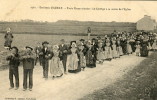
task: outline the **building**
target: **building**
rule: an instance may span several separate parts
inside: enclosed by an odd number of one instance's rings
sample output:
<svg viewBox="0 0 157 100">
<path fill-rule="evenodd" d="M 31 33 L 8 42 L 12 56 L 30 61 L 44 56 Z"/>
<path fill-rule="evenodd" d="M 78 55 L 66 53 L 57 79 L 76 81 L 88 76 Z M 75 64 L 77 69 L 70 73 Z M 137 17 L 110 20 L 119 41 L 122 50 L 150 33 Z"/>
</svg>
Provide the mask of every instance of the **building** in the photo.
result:
<svg viewBox="0 0 157 100">
<path fill-rule="evenodd" d="M 150 17 L 152 16 L 144 15 L 145 16 L 141 19 L 137 21 L 137 24 L 136 29 L 139 30 L 149 31 L 153 31 L 157 29 L 157 24 L 155 20 Z"/>
</svg>

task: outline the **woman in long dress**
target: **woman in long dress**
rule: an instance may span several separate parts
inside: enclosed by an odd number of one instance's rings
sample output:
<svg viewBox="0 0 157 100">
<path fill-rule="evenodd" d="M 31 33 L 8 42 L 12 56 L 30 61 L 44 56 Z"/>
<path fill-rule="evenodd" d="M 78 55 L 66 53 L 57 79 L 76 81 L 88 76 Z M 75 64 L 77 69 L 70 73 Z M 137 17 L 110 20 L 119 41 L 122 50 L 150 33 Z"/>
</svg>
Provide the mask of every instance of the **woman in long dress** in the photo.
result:
<svg viewBox="0 0 157 100">
<path fill-rule="evenodd" d="M 99 60 L 99 64 L 102 64 L 103 63 L 105 56 L 104 58 L 104 53 L 103 44 L 104 43 L 100 42 L 98 44 L 97 57 L 98 62 Z"/>
<path fill-rule="evenodd" d="M 63 74 L 63 70 L 62 72 L 63 66 L 63 65 L 61 61 L 60 62 L 59 54 L 59 50 L 57 49 L 59 49 L 58 45 L 54 45 L 53 48 L 53 52 L 54 56 L 52 58 L 49 63 L 50 63 L 50 72 L 52 76 L 53 80 L 55 77 L 61 77 Z"/>
<path fill-rule="evenodd" d="M 113 57 L 112 56 L 112 49 L 111 44 L 108 40 L 106 43 L 106 46 L 104 47 L 106 60 L 107 60 L 111 61 Z"/>
<path fill-rule="evenodd" d="M 123 52 L 120 41 L 121 40 L 117 39 L 117 57 L 121 58 L 119 57 L 123 55 Z"/>
<path fill-rule="evenodd" d="M 84 56 L 85 52 L 86 51 L 82 51 L 86 49 L 83 48 L 85 48 L 83 44 L 81 43 L 79 43 L 78 46 L 79 49 L 78 52 L 79 63 L 79 67 L 84 71 L 84 70 L 86 66 L 86 62 L 85 55 Z"/>
<path fill-rule="evenodd" d="M 112 55 L 113 59 L 117 58 L 118 56 L 117 52 L 117 48 L 116 41 L 114 40 L 112 40 L 112 46 L 113 50 L 112 51 Z"/>
<path fill-rule="evenodd" d="M 149 44 L 148 46 L 148 40 L 147 39 L 143 39 L 141 43 L 141 50 L 140 50 L 142 58 L 143 57 L 147 57 L 149 52 L 148 49 Z"/>
<path fill-rule="evenodd" d="M 9 48 L 11 48 L 11 45 L 14 37 L 13 36 L 11 32 L 10 28 L 8 28 L 6 33 L 4 37 L 5 40 L 4 47 Z"/>
<path fill-rule="evenodd" d="M 79 62 L 78 56 L 78 52 L 76 44 L 76 41 L 72 41 L 71 44 L 71 48 L 69 49 L 69 53 L 70 53 L 67 57 L 67 67 L 69 72 L 72 73 L 76 73 L 80 71 L 80 69 L 78 65 L 78 60 Z"/>
<path fill-rule="evenodd" d="M 127 52 L 128 56 L 130 54 L 132 54 L 132 50 L 129 38 L 127 41 L 127 46 L 126 44 L 127 48 Z"/>
<path fill-rule="evenodd" d="M 94 47 L 95 46 L 91 45 L 91 41 L 89 41 L 88 40 L 87 45 L 88 48 L 85 56 L 86 60 L 86 66 L 90 68 L 92 68 L 96 67 L 96 59 L 94 55 L 96 51 L 95 52 Z"/>
<path fill-rule="evenodd" d="M 157 41 L 155 40 L 154 39 L 152 46 L 152 50 L 155 51 L 157 50 Z"/>
</svg>

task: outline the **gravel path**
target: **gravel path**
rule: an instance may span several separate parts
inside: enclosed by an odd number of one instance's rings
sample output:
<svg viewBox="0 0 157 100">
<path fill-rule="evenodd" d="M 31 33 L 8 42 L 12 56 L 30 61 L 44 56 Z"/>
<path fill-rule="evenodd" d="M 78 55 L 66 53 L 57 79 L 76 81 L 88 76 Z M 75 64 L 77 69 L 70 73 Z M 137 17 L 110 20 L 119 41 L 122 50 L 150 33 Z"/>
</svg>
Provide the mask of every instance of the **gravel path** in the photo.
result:
<svg viewBox="0 0 157 100">
<path fill-rule="evenodd" d="M 138 57 L 134 56 L 136 55 L 132 55 L 128 56 L 124 56 L 119 59 L 112 60 L 111 62 L 107 61 L 104 62 L 103 65 L 97 64 L 96 68 L 89 69 L 91 68 L 86 68 L 85 71 L 79 72 L 81 73 L 73 74 L 69 73 L 60 78 L 53 80 L 52 80 L 50 76 L 48 80 L 44 80 L 42 77 L 42 67 L 40 66 L 36 66 L 34 70 L 34 77 L 33 75 L 34 81 L 33 79 L 34 83 L 33 91 L 22 91 L 23 72 L 22 67 L 19 68 L 20 80 L 20 88 L 17 90 L 9 90 L 9 81 L 8 70 L 2 71 L 0 73 L 0 100 L 6 100 L 9 98 L 13 98 L 10 100 L 76 100 L 88 94 L 89 94 L 98 89 L 101 89 L 115 82 L 119 79 L 125 74 L 129 71 L 131 70 L 142 61 L 146 58 Z"/>
</svg>

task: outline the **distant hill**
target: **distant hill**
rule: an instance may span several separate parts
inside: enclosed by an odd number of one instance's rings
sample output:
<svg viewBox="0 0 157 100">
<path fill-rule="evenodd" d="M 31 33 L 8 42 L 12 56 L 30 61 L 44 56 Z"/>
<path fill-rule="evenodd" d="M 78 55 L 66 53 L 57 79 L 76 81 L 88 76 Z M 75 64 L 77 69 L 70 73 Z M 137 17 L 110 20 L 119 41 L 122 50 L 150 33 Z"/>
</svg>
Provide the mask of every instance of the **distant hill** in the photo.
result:
<svg viewBox="0 0 157 100">
<path fill-rule="evenodd" d="M 64 20 L 60 20 L 56 22 L 36 22 L 29 20 L 29 21 L 11 22 L 0 22 L 0 32 L 4 32 L 7 27 L 10 27 L 12 29 L 13 33 L 24 34 L 22 33 L 37 34 L 86 34 L 87 32 L 87 27 L 91 27 L 91 29 L 93 34 L 108 34 L 113 32 L 114 30 L 119 31 L 127 31 L 127 32 L 131 31 L 135 31 L 136 29 L 136 23 L 122 22 L 100 22 L 86 21 L 82 21 Z"/>
</svg>

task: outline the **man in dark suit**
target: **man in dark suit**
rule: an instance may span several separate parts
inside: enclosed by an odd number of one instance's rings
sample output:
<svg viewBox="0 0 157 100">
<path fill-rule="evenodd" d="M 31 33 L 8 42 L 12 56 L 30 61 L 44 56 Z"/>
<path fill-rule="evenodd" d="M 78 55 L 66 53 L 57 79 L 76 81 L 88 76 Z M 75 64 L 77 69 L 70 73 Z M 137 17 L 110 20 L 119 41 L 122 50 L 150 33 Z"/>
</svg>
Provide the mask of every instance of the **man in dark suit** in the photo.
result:
<svg viewBox="0 0 157 100">
<path fill-rule="evenodd" d="M 24 77 L 23 82 L 23 90 L 24 92 L 27 88 L 27 79 L 29 75 L 29 90 L 32 91 L 33 83 L 33 71 L 34 67 L 35 55 L 32 51 L 34 50 L 29 46 L 26 46 L 26 54 L 21 57 L 21 59 L 23 63 L 24 74 L 22 75 L 24 75 L 23 79 Z"/>
<path fill-rule="evenodd" d="M 49 60 L 52 58 L 53 54 L 48 48 L 48 44 L 50 44 L 46 41 L 45 41 L 42 43 L 43 47 L 40 53 L 38 54 L 40 55 L 42 60 L 43 74 L 43 79 L 44 77 L 47 81 L 48 77 L 48 72 L 49 64 Z"/>
<path fill-rule="evenodd" d="M 94 37 L 92 40 L 92 46 L 93 44 L 92 51 L 93 55 L 94 55 L 95 60 L 97 60 L 97 55 L 96 57 L 97 53 L 96 55 L 98 48 L 98 43 L 96 39 Z"/>
<path fill-rule="evenodd" d="M 11 49 L 11 53 L 8 55 L 6 59 L 9 61 L 9 73 L 10 87 L 9 89 L 13 89 L 14 87 L 13 76 L 15 76 L 15 80 L 16 86 L 15 90 L 17 90 L 19 87 L 19 76 L 18 67 L 20 63 L 19 60 L 18 48 L 16 47 L 12 47 Z"/>
<path fill-rule="evenodd" d="M 64 69 L 64 72 L 66 75 L 67 71 L 66 64 L 67 60 L 67 56 L 68 48 L 66 44 L 65 46 L 65 40 L 63 39 L 61 39 L 61 44 L 59 45 L 60 55 L 60 60 L 62 61 Z"/>
</svg>

